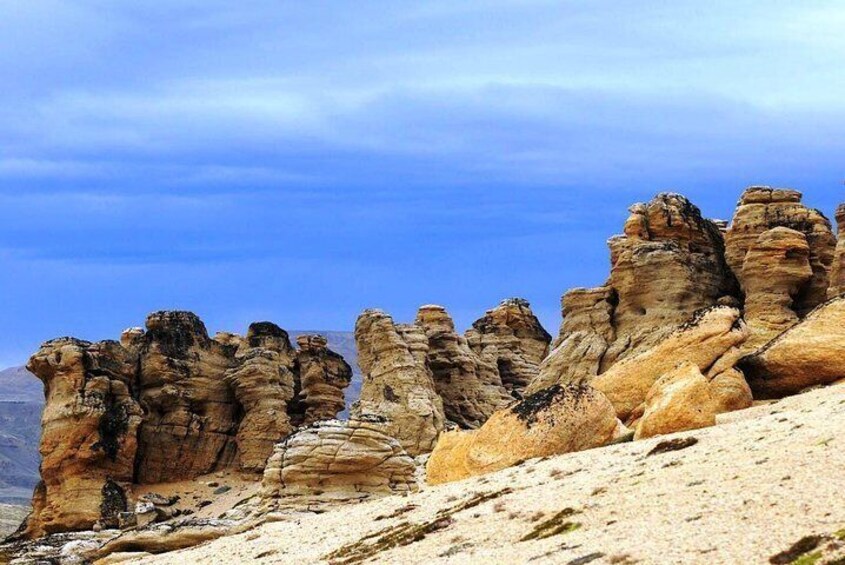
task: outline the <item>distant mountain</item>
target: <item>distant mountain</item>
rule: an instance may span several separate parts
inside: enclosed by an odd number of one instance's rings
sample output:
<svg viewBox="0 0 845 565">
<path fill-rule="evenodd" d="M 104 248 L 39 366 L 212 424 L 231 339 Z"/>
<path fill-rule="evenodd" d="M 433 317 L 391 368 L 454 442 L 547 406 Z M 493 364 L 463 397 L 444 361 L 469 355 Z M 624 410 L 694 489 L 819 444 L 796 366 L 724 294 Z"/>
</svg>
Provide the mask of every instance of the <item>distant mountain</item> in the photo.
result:
<svg viewBox="0 0 845 565">
<path fill-rule="evenodd" d="M 37 482 L 40 457 L 38 450 L 40 435 L 40 417 L 44 402 L 42 383 L 22 366 L 0 371 L 0 504 L 29 504 L 34 486 Z M 344 357 L 353 368 L 353 380 L 346 392 L 347 408 L 339 417 L 348 418 L 348 408 L 359 398 L 362 378 L 357 362 L 357 355 L 353 332 L 315 331 L 291 331 L 290 335 L 293 341 L 300 335 L 317 334 L 325 336 L 331 349 Z"/>
<path fill-rule="evenodd" d="M 42 383 L 22 367 L 0 370 L 0 503 L 21 504 L 28 504 L 32 494 L 32 490 L 38 479 L 38 470 L 40 459 L 38 448 L 40 433 L 40 416 L 44 401 Z"/>
</svg>

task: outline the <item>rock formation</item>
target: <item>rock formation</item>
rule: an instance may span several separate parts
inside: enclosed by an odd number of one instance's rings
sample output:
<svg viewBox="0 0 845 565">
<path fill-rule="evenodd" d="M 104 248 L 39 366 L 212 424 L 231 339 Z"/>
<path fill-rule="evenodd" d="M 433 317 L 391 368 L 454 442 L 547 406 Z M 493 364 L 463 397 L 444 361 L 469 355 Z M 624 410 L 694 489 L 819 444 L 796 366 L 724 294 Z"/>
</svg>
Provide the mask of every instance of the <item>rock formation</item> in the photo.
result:
<svg viewBox="0 0 845 565">
<path fill-rule="evenodd" d="M 748 295 L 747 285 L 750 278 L 742 276 L 747 254 L 757 243 L 763 233 L 778 227 L 788 228 L 804 235 L 809 249 L 809 261 L 813 276 L 795 294 L 792 308 L 801 318 L 826 299 L 830 273 L 836 242 L 829 220 L 820 211 L 808 208 L 801 203 L 802 194 L 794 190 L 754 186 L 748 188 L 741 197 L 732 223 L 725 236 L 726 250 L 726 259 L 731 268 L 743 280 L 743 291 Z M 764 285 L 762 281 L 757 281 L 756 292 Z M 775 282 L 771 276 L 769 282 Z M 784 259 L 792 260 L 791 256 Z"/>
<path fill-rule="evenodd" d="M 416 490 L 415 463 L 396 439 L 386 435 L 382 420 L 371 417 L 361 417 L 344 422 L 329 420 L 301 430 L 278 445 L 267 464 L 263 481 L 263 495 L 267 498 L 301 495 L 337 498 L 357 498 L 373 494 L 386 494 Z"/>
<path fill-rule="evenodd" d="M 352 377 L 352 370 L 342 357 L 328 349 L 326 337 L 318 335 L 300 336 L 297 340 L 299 350 L 297 361 L 299 369 L 300 393 L 300 402 L 305 408 L 302 425 L 335 418 L 345 407 L 344 391 L 350 384 Z"/>
<path fill-rule="evenodd" d="M 529 397 L 509 408 L 495 413 L 479 430 L 446 432 L 441 437 L 427 464 L 427 481 L 431 484 L 447 483 L 478 475 L 494 472 L 517 464 L 528 459 L 579 451 L 605 445 L 617 437 L 620 427 L 612 405 L 602 394 L 585 385 L 555 385 Z"/>
<path fill-rule="evenodd" d="M 33 496 L 33 513 L 23 535 L 33 537 L 48 533 L 117 526 L 119 517 L 133 505 L 131 485 L 185 480 L 239 464 L 244 470 L 261 471 L 275 444 L 294 431 L 291 414 L 312 421 L 324 417 L 334 417 L 342 407 L 343 388 L 349 383 L 349 368 L 341 358 L 328 350 L 320 339 L 309 338 L 298 353 L 283 330 L 268 322 L 253 324 L 245 338 L 231 334 L 219 334 L 212 340 L 198 317 L 188 312 L 157 312 L 147 318 L 147 330 L 132 328 L 124 332 L 120 342 L 107 341 L 94 344 L 66 337 L 45 343 L 29 362 L 30 370 L 44 382 L 46 401 L 43 418 L 41 483 Z"/>
<path fill-rule="evenodd" d="M 224 380 L 225 373 L 234 366 L 234 352 L 210 339 L 203 323 L 193 314 L 185 312 L 157 312 L 148 317 L 146 335 L 139 362 L 138 386 L 140 402 L 146 414 L 139 433 L 138 471 L 137 480 L 142 483 L 153 483 L 192 478 L 227 466 L 234 460 L 236 453 L 235 435 L 238 426 L 237 417 L 239 408 L 234 394 Z"/>
<path fill-rule="evenodd" d="M 745 374 L 756 398 L 777 398 L 796 393 L 813 386 L 829 384 L 845 378 L 845 298 L 839 296 L 816 309 L 797 325 L 788 330 L 755 353 L 741 359 L 739 366 Z"/>
<path fill-rule="evenodd" d="M 28 369 L 42 380 L 45 389 L 46 405 L 42 415 L 41 472 L 42 481 L 36 489 L 33 501 L 33 512 L 26 524 L 26 535 L 32 537 L 69 530 L 89 529 L 97 522 L 114 526 L 119 513 L 127 509 L 126 488 L 132 483 L 137 445 L 137 431 L 141 421 L 141 408 L 133 397 L 134 360 L 129 352 L 116 342 L 91 343 L 70 338 L 62 338 L 45 343 L 29 362 Z"/>
<path fill-rule="evenodd" d="M 643 439 L 655 436 L 712 426 L 716 424 L 716 413 L 715 404 L 710 392 L 710 383 L 694 363 L 685 362 L 659 379 L 652 387 L 645 399 L 643 414 L 636 427 L 635 439 Z"/>
<path fill-rule="evenodd" d="M 607 371 L 592 380 L 592 386 L 604 393 L 614 406 L 621 421 L 628 421 L 642 405 L 649 391 L 657 380 L 671 371 L 682 362 L 691 362 L 703 373 L 709 372 L 724 355 L 730 354 L 748 338 L 748 330 L 737 309 L 725 306 L 718 306 L 700 311 L 690 320 L 653 348 L 616 364 Z"/>
<path fill-rule="evenodd" d="M 742 270 L 737 274 L 745 295 L 745 318 L 751 331 L 751 338 L 746 346 L 750 351 L 763 345 L 799 321 L 798 315 L 793 308 L 794 300 L 814 277 L 810 262 L 810 249 L 805 234 L 789 228 L 777 227 L 762 233 L 751 246 L 745 255 Z"/>
<path fill-rule="evenodd" d="M 353 409 L 353 416 L 360 417 L 374 416 L 385 420 L 384 426 L 388 435 L 397 438 L 406 451 L 413 456 L 430 452 L 445 424 L 442 399 L 436 393 L 431 371 L 427 364 L 428 342 L 423 329 L 416 326 L 397 326 L 389 315 L 379 310 L 366 310 L 357 320 L 355 334 L 359 357 L 359 364 L 364 374 L 360 398 Z"/>
<path fill-rule="evenodd" d="M 624 235 L 610 238 L 611 274 L 606 286 L 595 289 L 577 289 L 568 293 L 563 300 L 564 315 L 573 321 L 565 320 L 554 350 L 542 365 L 539 376 L 527 390 L 533 393 L 552 384 L 584 381 L 605 372 L 616 363 L 647 350 L 657 344 L 700 309 L 716 305 L 720 299 L 737 293 L 735 278 L 724 259 L 724 243 L 721 231 L 715 223 L 702 217 L 700 210 L 684 197 L 673 193 L 662 193 L 647 204 L 634 204 L 624 228 Z"/>
<path fill-rule="evenodd" d="M 538 374 L 540 364 L 548 354 L 551 337 L 530 309 L 530 304 L 525 300 L 513 298 L 503 301 L 499 306 L 489 311 L 473 324 L 473 328 L 466 332 L 466 337 L 470 347 L 483 361 L 496 367 L 503 385 L 516 398 L 521 398 L 524 390 Z"/>
<path fill-rule="evenodd" d="M 838 241 L 835 252 L 835 256 L 830 277 L 830 284 L 828 292 L 828 298 L 834 298 L 845 294 L 845 204 L 841 204 L 836 211 L 836 218 L 838 226 Z"/>
<path fill-rule="evenodd" d="M 420 307 L 415 323 L 424 329 L 428 344 L 427 362 L 433 374 L 435 390 L 442 399 L 446 418 L 465 429 L 479 428 L 497 410 L 513 400 L 503 385 L 496 366 L 484 361 L 470 349 L 466 339 L 456 333 L 453 321 L 443 307 L 434 305 Z"/>
</svg>

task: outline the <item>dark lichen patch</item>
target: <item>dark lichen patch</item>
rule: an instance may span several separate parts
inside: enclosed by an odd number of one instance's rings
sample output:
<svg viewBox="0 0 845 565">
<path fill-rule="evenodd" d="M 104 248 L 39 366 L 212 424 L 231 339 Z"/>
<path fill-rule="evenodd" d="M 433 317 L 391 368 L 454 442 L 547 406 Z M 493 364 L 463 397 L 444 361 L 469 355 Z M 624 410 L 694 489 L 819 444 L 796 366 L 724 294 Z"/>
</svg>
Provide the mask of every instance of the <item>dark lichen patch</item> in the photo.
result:
<svg viewBox="0 0 845 565">
<path fill-rule="evenodd" d="M 93 449 L 102 449 L 108 458 L 112 461 L 116 461 L 121 446 L 121 442 L 128 429 L 129 415 L 125 405 L 116 401 L 113 395 L 110 394 L 104 399 L 106 408 L 99 421 L 98 426 L 99 441 L 94 444 Z"/>
<path fill-rule="evenodd" d="M 651 456 L 685 449 L 693 446 L 698 443 L 698 439 L 693 437 L 688 437 L 686 438 L 678 438 L 661 442 L 656 445 L 652 450 L 648 452 L 647 456 Z"/>
<path fill-rule="evenodd" d="M 571 560 L 567 565 L 585 565 L 592 562 L 605 557 L 604 553 L 597 552 L 586 555 L 582 557 Z"/>
<path fill-rule="evenodd" d="M 102 488 L 100 509 L 101 521 L 105 526 L 110 527 L 118 526 L 118 517 L 121 512 L 126 512 L 127 508 L 127 499 L 124 490 L 116 483 L 109 478 Z"/>
<path fill-rule="evenodd" d="M 795 563 L 804 556 L 814 551 L 819 547 L 823 540 L 822 536 L 812 535 L 803 538 L 794 544 L 788 549 L 770 558 L 769 562 L 773 565 L 787 565 Z"/>
<path fill-rule="evenodd" d="M 582 383 L 577 384 L 569 384 L 565 386 L 554 385 L 529 396 L 515 405 L 510 409 L 513 414 L 529 428 L 537 422 L 540 415 L 554 405 L 559 404 L 568 404 L 574 407 L 588 399 L 593 398 L 594 390 Z"/>
<path fill-rule="evenodd" d="M 556 514 L 551 518 L 540 523 L 530 532 L 519 540 L 523 542 L 540 540 L 563 534 L 570 533 L 577 530 L 581 527 L 580 523 L 567 520 L 579 512 L 576 509 L 568 508 Z"/>
</svg>

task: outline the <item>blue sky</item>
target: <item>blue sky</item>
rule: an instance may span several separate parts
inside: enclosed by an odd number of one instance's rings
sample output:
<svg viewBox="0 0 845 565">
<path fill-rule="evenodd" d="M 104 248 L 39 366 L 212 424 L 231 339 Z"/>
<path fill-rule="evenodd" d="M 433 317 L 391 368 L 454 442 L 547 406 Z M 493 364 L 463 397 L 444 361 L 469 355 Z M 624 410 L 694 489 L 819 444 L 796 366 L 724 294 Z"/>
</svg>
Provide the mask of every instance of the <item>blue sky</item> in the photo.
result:
<svg viewBox="0 0 845 565">
<path fill-rule="evenodd" d="M 193 309 L 212 329 L 244 330 L 251 320 L 271 319 L 290 329 L 351 329 L 360 309 L 381 306 L 399 319 L 411 319 L 418 305 L 433 302 L 447 305 L 462 328 L 505 296 L 527 297 L 552 333 L 559 323 L 558 296 L 569 287 L 601 284 L 608 272 L 605 239 L 620 230 L 629 204 L 668 189 L 688 194 L 710 217 L 729 217 L 745 184 L 793 186 L 829 215 L 844 197 L 845 111 L 845 9 L 840 1 L 515 1 L 221 1 L 31 0 L 0 5 L 0 366 L 19 364 L 46 338 L 69 334 L 92 339 L 115 337 L 126 326 L 141 324 L 147 311 L 165 308 Z"/>
</svg>

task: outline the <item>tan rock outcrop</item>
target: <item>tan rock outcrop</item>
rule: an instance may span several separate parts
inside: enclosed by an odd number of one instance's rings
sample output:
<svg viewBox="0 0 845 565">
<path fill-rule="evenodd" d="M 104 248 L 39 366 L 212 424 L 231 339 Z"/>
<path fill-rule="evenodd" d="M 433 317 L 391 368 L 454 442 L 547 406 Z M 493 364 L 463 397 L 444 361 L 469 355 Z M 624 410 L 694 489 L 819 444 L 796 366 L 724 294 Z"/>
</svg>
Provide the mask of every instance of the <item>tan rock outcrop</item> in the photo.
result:
<svg viewBox="0 0 845 565">
<path fill-rule="evenodd" d="M 302 425 L 308 425 L 315 422 L 334 418 L 346 407 L 344 392 L 352 380 L 352 370 L 342 357 L 328 349 L 326 337 L 318 335 L 309 335 L 296 338 L 299 349 L 297 356 L 300 386 L 299 402 L 304 406 L 304 417 Z"/>
<path fill-rule="evenodd" d="M 663 376 L 654 383 L 645 399 L 643 415 L 636 426 L 635 439 L 643 439 L 655 436 L 713 426 L 716 422 L 716 407 L 711 394 L 710 383 L 694 363 L 685 362 Z"/>
<path fill-rule="evenodd" d="M 833 383 L 845 378 L 845 297 L 835 298 L 816 309 L 798 324 L 785 332 L 758 351 L 742 359 L 738 365 L 745 374 L 756 398 L 777 398 L 797 393 L 809 387 Z"/>
<path fill-rule="evenodd" d="M 145 340 L 141 355 L 138 383 L 141 404 L 146 412 L 140 431 L 137 467 L 139 483 L 154 483 L 192 478 L 227 466 L 235 459 L 238 404 L 234 394 L 224 380 L 226 372 L 235 365 L 232 352 L 209 338 L 204 325 L 195 314 L 187 312 L 159 312 L 148 316 Z"/>
<path fill-rule="evenodd" d="M 569 383 L 588 382 L 601 371 L 602 361 L 610 345 L 615 339 L 616 332 L 612 320 L 616 295 L 612 287 L 600 287 L 591 289 L 579 288 L 567 292 L 562 299 L 562 313 L 563 321 L 559 336 L 553 344 L 553 350 L 540 365 L 539 374 L 530 384 L 526 392 L 530 394 L 558 383 Z"/>
<path fill-rule="evenodd" d="M 236 440 L 241 468 L 251 471 L 262 471 L 276 444 L 291 433 L 294 429 L 287 411 L 289 402 L 294 398 L 294 375 L 290 368 L 283 363 L 279 353 L 262 347 L 250 348 L 241 358 L 239 366 L 228 371 L 225 378 L 232 389 L 244 412 L 243 418 L 239 424 Z"/>
<path fill-rule="evenodd" d="M 726 250 L 726 259 L 731 268 L 743 281 L 743 289 L 748 296 L 747 284 L 750 279 L 742 276 L 747 254 L 755 245 L 762 234 L 774 228 L 785 227 L 801 233 L 805 236 L 809 249 L 809 261 L 813 275 L 794 297 L 792 308 L 800 318 L 825 301 L 836 242 L 829 220 L 819 211 L 807 207 L 801 203 L 802 194 L 796 190 L 754 186 L 747 188 L 740 200 L 732 223 L 725 236 Z M 765 284 L 758 281 L 758 287 Z"/>
<path fill-rule="evenodd" d="M 620 427 L 612 405 L 602 394 L 585 385 L 555 385 L 529 397 L 511 407 L 496 413 L 478 430 L 445 432 L 427 462 L 426 475 L 428 484 L 441 484 L 460 480 L 473 476 L 490 473 L 512 466 L 529 459 L 579 451 L 605 445 L 616 437 Z"/>
<path fill-rule="evenodd" d="M 658 344 L 698 310 L 718 304 L 721 299 L 738 293 L 735 278 L 725 261 L 723 236 L 717 224 L 702 217 L 700 210 L 684 197 L 673 193 L 662 193 L 646 204 L 634 204 L 624 228 L 624 235 L 611 238 L 608 243 L 611 253 L 611 274 L 606 286 L 594 289 L 578 289 L 568 292 L 563 299 L 564 316 L 573 318 L 570 322 L 565 318 L 555 349 L 544 362 L 539 375 L 527 391 L 535 392 L 551 384 L 586 381 L 605 372 L 618 362 L 643 352 Z"/>
<path fill-rule="evenodd" d="M 604 393 L 614 406 L 620 419 L 627 422 L 645 400 L 649 391 L 657 380 L 683 362 L 691 362 L 701 371 L 706 373 L 727 353 L 731 353 L 748 338 L 749 332 L 737 309 L 725 306 L 718 306 L 700 311 L 690 320 L 653 348 L 616 364 L 607 371 L 592 380 L 592 386 Z"/>
<path fill-rule="evenodd" d="M 26 536 L 35 537 L 50 533 L 91 529 L 96 522 L 116 526 L 118 513 L 126 510 L 127 500 L 126 488 L 132 483 L 137 445 L 137 429 L 141 422 L 141 408 L 133 398 L 132 385 L 136 359 L 131 353 L 116 342 L 91 343 L 71 338 L 62 338 L 45 343 L 30 360 L 27 368 L 44 383 L 46 402 L 42 417 L 42 434 L 40 446 L 42 482 L 36 490 L 33 503 L 33 513 L 27 521 Z"/>
<path fill-rule="evenodd" d="M 380 418 L 364 417 L 342 422 L 331 419 L 301 430 L 276 446 L 265 470 L 262 488 L 264 498 L 307 495 L 334 498 L 359 498 L 363 496 L 411 491 L 416 489 L 415 463 L 397 440 L 387 434 Z"/>
<path fill-rule="evenodd" d="M 814 276 L 810 261 L 810 249 L 805 234 L 789 228 L 777 227 L 762 233 L 747 251 L 738 277 L 745 294 L 745 318 L 751 331 L 751 337 L 745 346 L 749 351 L 763 345 L 799 321 L 799 316 L 793 308 L 793 302 Z"/>
<path fill-rule="evenodd" d="M 828 298 L 834 298 L 845 294 L 845 204 L 841 204 L 836 211 L 836 218 L 838 226 L 838 241 L 835 252 L 835 256 L 830 277 L 830 284 L 828 292 Z"/>
<path fill-rule="evenodd" d="M 360 417 L 376 416 L 385 420 L 384 426 L 387 434 L 397 439 L 408 453 L 414 456 L 431 451 L 445 425 L 442 399 L 436 393 L 431 371 L 427 364 L 428 343 L 424 330 L 416 326 L 397 326 L 390 316 L 379 310 L 366 310 L 357 320 L 355 334 L 360 366 L 364 374 L 360 398 L 353 408 L 353 416 Z"/>
<path fill-rule="evenodd" d="M 428 344 L 427 362 L 433 374 L 435 390 L 442 399 L 446 418 L 465 429 L 479 428 L 493 413 L 513 400 L 503 385 L 497 369 L 493 364 L 484 361 L 470 349 L 466 339 L 456 333 L 453 320 L 442 306 L 428 305 L 419 309 L 415 323 L 425 331 Z"/>
<path fill-rule="evenodd" d="M 497 307 L 489 311 L 473 324 L 473 328 L 465 332 L 469 346 L 483 361 L 496 367 L 503 385 L 515 398 L 521 398 L 524 390 L 533 379 L 537 377 L 540 364 L 548 354 L 551 337 L 542 326 L 531 310 L 529 303 L 522 299 L 515 298 L 505 300 Z"/>
</svg>

